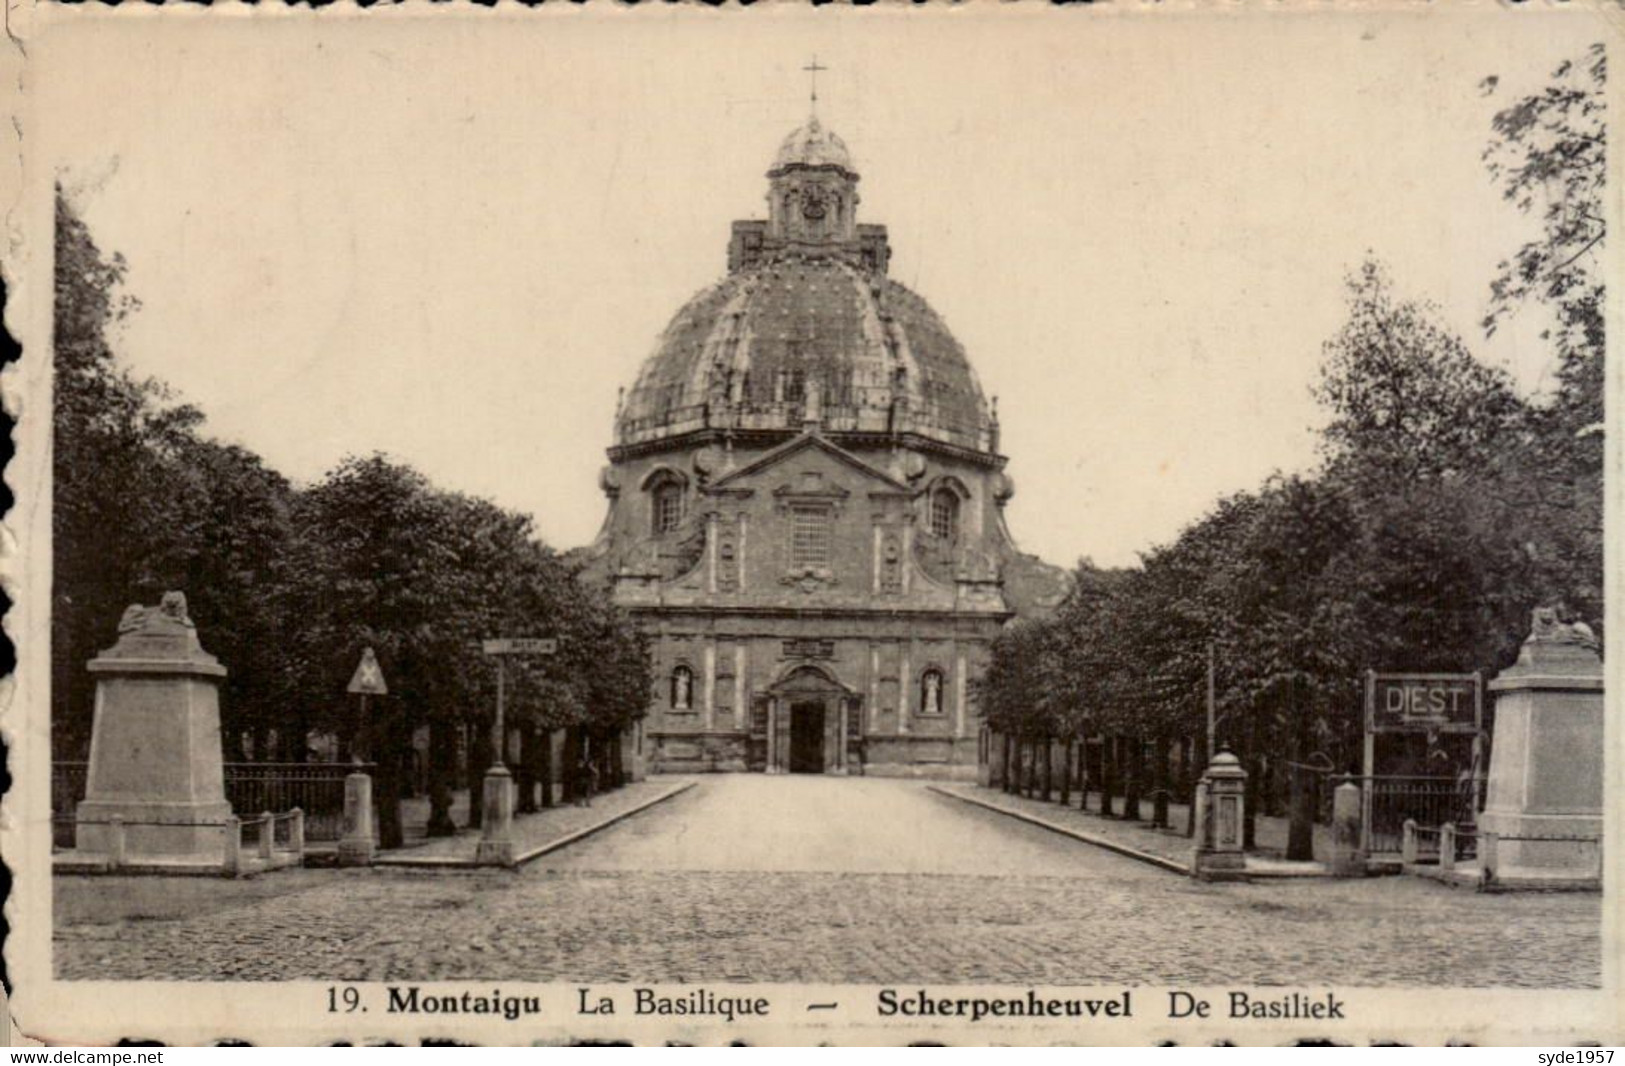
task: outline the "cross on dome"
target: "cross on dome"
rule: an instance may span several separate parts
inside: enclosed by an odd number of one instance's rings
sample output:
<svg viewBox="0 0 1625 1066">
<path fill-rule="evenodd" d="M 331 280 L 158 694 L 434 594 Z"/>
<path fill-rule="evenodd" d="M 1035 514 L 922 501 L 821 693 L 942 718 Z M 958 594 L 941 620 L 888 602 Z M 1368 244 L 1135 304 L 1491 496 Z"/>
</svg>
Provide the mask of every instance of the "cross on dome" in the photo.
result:
<svg viewBox="0 0 1625 1066">
<path fill-rule="evenodd" d="M 817 93 L 817 73 L 830 69 L 819 64 L 815 53 L 810 63 L 802 69 L 810 74 L 811 84 L 811 90 L 810 97 L 812 114 L 816 115 Z"/>
</svg>

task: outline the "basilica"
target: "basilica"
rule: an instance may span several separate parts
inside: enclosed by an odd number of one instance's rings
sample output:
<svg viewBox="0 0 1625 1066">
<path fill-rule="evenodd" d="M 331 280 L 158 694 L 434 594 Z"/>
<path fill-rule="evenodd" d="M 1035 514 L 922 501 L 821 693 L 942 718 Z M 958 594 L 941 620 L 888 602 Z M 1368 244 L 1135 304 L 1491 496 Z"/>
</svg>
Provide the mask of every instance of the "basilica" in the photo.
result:
<svg viewBox="0 0 1625 1066">
<path fill-rule="evenodd" d="M 961 346 L 926 301 L 887 275 L 891 253 L 886 226 L 859 221 L 859 176 L 845 143 L 815 117 L 785 138 L 768 172 L 767 219 L 734 221 L 727 246 L 727 275 L 679 309 L 620 403 L 601 485 L 610 505 L 590 566 L 649 635 L 658 680 L 637 747 L 651 772 L 745 771 L 974 777 L 982 740 L 974 687 L 992 639 L 1012 618 L 1052 609 L 1066 590 L 1064 573 L 1016 550 L 1003 513 L 1013 493 L 996 417 Z"/>
</svg>

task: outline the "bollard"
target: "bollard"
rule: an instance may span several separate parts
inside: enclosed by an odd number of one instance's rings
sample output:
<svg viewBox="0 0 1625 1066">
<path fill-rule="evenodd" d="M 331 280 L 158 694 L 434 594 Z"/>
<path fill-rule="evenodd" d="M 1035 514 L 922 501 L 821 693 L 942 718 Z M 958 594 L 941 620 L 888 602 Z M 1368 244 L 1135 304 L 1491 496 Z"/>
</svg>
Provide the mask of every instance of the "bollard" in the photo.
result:
<svg viewBox="0 0 1625 1066">
<path fill-rule="evenodd" d="M 1234 754 L 1225 748 L 1216 755 L 1204 773 L 1198 795 L 1202 810 L 1191 868 L 1191 876 L 1201 880 L 1216 881 L 1247 880 L 1245 855 L 1243 851 L 1244 799 L 1247 774 Z"/>
<path fill-rule="evenodd" d="M 1339 877 L 1358 877 L 1366 874 L 1366 857 L 1361 847 L 1361 815 L 1362 799 L 1360 787 L 1350 782 L 1336 786 L 1333 795 L 1333 839 L 1331 860 L 1329 866 L 1331 875 Z"/>
<path fill-rule="evenodd" d="M 345 776 L 343 830 L 338 849 L 338 859 L 341 866 L 371 865 L 376 849 L 376 838 L 374 833 L 372 805 L 372 779 L 367 773 L 356 772 Z"/>
<path fill-rule="evenodd" d="M 1440 848 L 1439 867 L 1445 873 L 1453 872 L 1456 864 L 1457 844 L 1457 831 L 1454 823 L 1447 822 L 1440 829 Z"/>
<path fill-rule="evenodd" d="M 236 877 L 242 870 L 241 852 L 241 831 L 240 820 L 234 815 L 229 815 L 223 824 L 224 834 L 224 871 L 226 875 Z"/>
<path fill-rule="evenodd" d="M 269 866 L 273 856 L 275 829 L 275 816 L 268 812 L 262 812 L 261 821 L 262 828 L 258 848 L 260 858 Z"/>
<path fill-rule="evenodd" d="M 512 826 L 514 807 L 514 789 L 511 775 L 504 765 L 497 764 L 488 771 L 483 784 L 484 811 L 481 828 L 481 838 L 476 846 L 475 863 L 480 865 L 514 866 L 516 859 L 515 843 L 512 836 Z"/>
<path fill-rule="evenodd" d="M 290 847 L 297 858 L 297 862 L 302 866 L 305 849 L 305 819 L 303 809 L 295 807 L 291 813 L 290 832 Z"/>
<path fill-rule="evenodd" d="M 1480 868 L 1480 882 L 1482 886 L 1489 886 L 1494 883 L 1498 866 L 1499 834 L 1495 832 L 1481 832 L 1478 837 L 1478 860 Z"/>
<path fill-rule="evenodd" d="M 1403 824 L 1403 831 L 1401 857 L 1403 866 L 1411 866 L 1417 864 L 1418 854 L 1417 826 L 1414 820 L 1407 818 Z"/>
<path fill-rule="evenodd" d="M 117 869 L 125 865 L 126 845 L 126 836 L 123 815 L 114 814 L 109 817 L 108 860 L 110 868 Z"/>
</svg>

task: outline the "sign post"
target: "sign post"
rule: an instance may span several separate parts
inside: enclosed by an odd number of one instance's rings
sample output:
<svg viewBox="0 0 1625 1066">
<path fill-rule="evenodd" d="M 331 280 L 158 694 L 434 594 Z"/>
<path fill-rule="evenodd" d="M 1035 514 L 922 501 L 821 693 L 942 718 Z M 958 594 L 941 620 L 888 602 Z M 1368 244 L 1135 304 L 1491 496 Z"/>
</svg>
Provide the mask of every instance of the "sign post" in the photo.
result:
<svg viewBox="0 0 1625 1066">
<path fill-rule="evenodd" d="M 557 651 L 557 640 L 549 638 L 504 638 L 484 640 L 481 646 L 484 654 L 497 658 L 497 703 L 492 735 L 493 759 L 483 784 L 483 813 L 481 839 L 477 846 L 475 861 L 479 864 L 509 866 L 515 865 L 515 846 L 512 835 L 514 804 L 514 782 L 505 762 L 506 745 L 505 696 L 505 665 L 507 657 L 515 655 L 551 655 Z"/>
<path fill-rule="evenodd" d="M 360 708 L 355 739 L 352 744 L 352 772 L 346 777 L 343 831 L 339 844 L 338 855 L 340 866 L 370 865 L 375 855 L 377 840 L 373 825 L 372 778 L 360 768 L 365 764 L 369 730 L 367 715 L 367 698 L 373 695 L 386 695 L 388 690 L 373 649 L 366 646 L 346 691 L 359 696 Z"/>
<path fill-rule="evenodd" d="M 1431 739 L 1442 735 L 1468 735 L 1472 743 L 1471 756 L 1475 809 L 1480 798 L 1483 731 L 1482 676 L 1478 672 L 1460 674 L 1390 673 L 1366 672 L 1364 749 L 1363 757 L 1362 849 L 1370 850 L 1376 768 L 1376 737 L 1381 734 L 1427 734 Z"/>
</svg>

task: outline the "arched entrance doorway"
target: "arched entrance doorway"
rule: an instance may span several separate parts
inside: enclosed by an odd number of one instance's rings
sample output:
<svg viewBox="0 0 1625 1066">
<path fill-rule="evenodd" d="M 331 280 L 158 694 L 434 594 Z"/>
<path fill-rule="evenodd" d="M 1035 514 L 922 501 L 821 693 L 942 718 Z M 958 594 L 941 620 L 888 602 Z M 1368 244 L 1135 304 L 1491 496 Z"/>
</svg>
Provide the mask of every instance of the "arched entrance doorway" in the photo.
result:
<svg viewBox="0 0 1625 1066">
<path fill-rule="evenodd" d="M 861 698 L 820 665 L 802 665 L 793 668 L 758 697 L 759 749 L 763 755 L 753 768 L 772 773 L 861 773 L 861 731 L 857 722 Z"/>
</svg>

